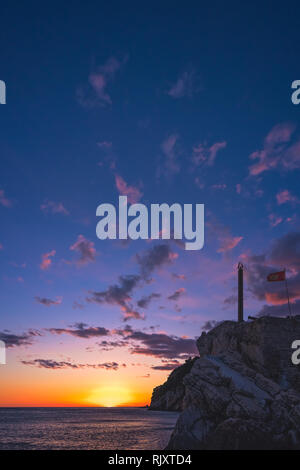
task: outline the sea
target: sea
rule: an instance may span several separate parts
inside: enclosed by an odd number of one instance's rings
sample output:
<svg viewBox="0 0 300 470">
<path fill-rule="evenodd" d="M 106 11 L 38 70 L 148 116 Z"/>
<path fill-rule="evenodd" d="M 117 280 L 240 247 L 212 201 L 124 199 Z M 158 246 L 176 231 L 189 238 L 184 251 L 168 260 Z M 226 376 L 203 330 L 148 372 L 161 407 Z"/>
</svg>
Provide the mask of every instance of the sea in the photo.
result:
<svg viewBox="0 0 300 470">
<path fill-rule="evenodd" d="M 44 408 L 0 408 L 0 450 L 7 450 L 105 450 L 155 450 L 164 449 L 167 444 L 179 414 L 175 412 L 159 411 L 151 411 L 145 408 Z"/>
</svg>

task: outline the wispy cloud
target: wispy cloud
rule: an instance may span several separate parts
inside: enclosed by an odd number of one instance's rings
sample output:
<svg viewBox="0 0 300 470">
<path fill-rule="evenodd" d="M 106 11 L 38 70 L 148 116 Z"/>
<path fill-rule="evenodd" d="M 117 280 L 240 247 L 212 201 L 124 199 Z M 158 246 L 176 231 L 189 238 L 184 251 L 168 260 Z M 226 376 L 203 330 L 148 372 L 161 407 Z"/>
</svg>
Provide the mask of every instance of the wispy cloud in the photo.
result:
<svg viewBox="0 0 300 470">
<path fill-rule="evenodd" d="M 12 202 L 5 196 L 5 191 L 1 189 L 0 190 L 0 204 L 3 206 L 8 208 L 12 206 Z"/>
<path fill-rule="evenodd" d="M 128 275 L 124 276 L 119 276 L 119 283 L 109 286 L 106 290 L 97 292 L 98 291 L 91 291 L 90 293 L 91 295 L 86 299 L 88 302 L 99 303 L 99 304 L 106 303 L 119 306 L 124 316 L 124 320 L 127 320 L 131 318 L 140 319 L 144 319 L 144 315 L 141 314 L 132 307 L 131 303 L 132 299 L 131 295 L 133 291 L 141 280 L 141 277 L 138 275 Z"/>
<path fill-rule="evenodd" d="M 115 76 L 117 72 L 128 59 L 126 56 L 123 60 L 119 60 L 114 57 L 111 57 L 102 65 L 96 68 L 89 76 L 88 81 L 90 86 L 77 88 L 77 96 L 78 102 L 85 107 L 90 107 L 99 105 L 102 106 L 107 106 L 112 104 L 112 100 L 108 88 Z"/>
<path fill-rule="evenodd" d="M 284 204 L 288 202 L 293 203 L 299 203 L 299 199 L 296 196 L 292 195 L 290 191 L 288 190 L 285 190 L 281 191 L 276 195 L 277 203 L 280 205 Z"/>
<path fill-rule="evenodd" d="M 178 289 L 171 295 L 169 296 L 168 297 L 169 300 L 177 301 L 180 297 L 186 293 L 186 289 L 182 287 Z"/>
<path fill-rule="evenodd" d="M 96 257 L 96 250 L 94 247 L 94 242 L 92 242 L 85 238 L 83 235 L 79 235 L 76 242 L 72 245 L 70 246 L 70 250 L 78 252 L 80 255 L 80 257 L 77 262 L 78 265 L 81 266 L 85 265 L 91 262 L 94 262 Z"/>
<path fill-rule="evenodd" d="M 268 217 L 271 227 L 275 227 L 280 224 L 283 220 L 283 218 L 273 213 L 272 213 L 268 215 Z"/>
<path fill-rule="evenodd" d="M 167 93 L 171 98 L 178 99 L 184 97 L 191 97 L 195 94 L 200 91 L 199 80 L 194 70 L 190 68 L 190 70 L 185 71 L 180 75 L 178 77 L 176 81 L 170 88 Z"/>
<path fill-rule="evenodd" d="M 138 253 L 137 258 L 138 263 L 140 266 L 142 275 L 145 279 L 152 273 L 154 269 L 158 268 L 166 264 L 170 264 L 178 257 L 177 253 L 173 252 L 168 244 L 161 244 L 152 247 L 144 253 L 140 255 Z"/>
<path fill-rule="evenodd" d="M 141 298 L 137 303 L 137 305 L 141 308 L 147 308 L 152 300 L 155 299 L 160 298 L 161 296 L 161 294 L 157 293 L 152 293 L 148 295 Z"/>
<path fill-rule="evenodd" d="M 26 333 L 20 334 L 14 334 L 6 330 L 1 332 L 0 333 L 0 340 L 4 342 L 7 348 L 12 348 L 21 346 L 25 346 L 32 345 L 34 341 L 34 338 L 38 336 L 42 336 L 40 332 L 36 330 L 30 330 Z"/>
<path fill-rule="evenodd" d="M 219 151 L 227 147 L 227 142 L 223 141 L 221 142 L 217 142 L 209 146 L 205 143 L 200 143 L 193 147 L 192 156 L 192 160 L 193 164 L 197 167 L 204 164 L 208 166 L 213 166 L 215 162 L 216 157 Z"/>
<path fill-rule="evenodd" d="M 251 176 L 255 176 L 267 171 L 278 168 L 282 168 L 286 170 L 292 170 L 300 167 L 300 140 L 290 143 L 293 134 L 295 130 L 295 125 L 288 123 L 282 123 L 273 127 L 264 140 L 262 149 L 255 151 L 250 155 L 250 159 L 254 160 L 258 160 L 258 162 L 248 168 Z"/>
<path fill-rule="evenodd" d="M 290 300 L 292 303 L 292 309 L 294 314 L 299 311 L 300 287 L 300 232 L 291 232 L 274 241 L 267 252 L 259 255 L 244 255 L 244 261 L 247 266 L 245 274 L 249 291 L 257 300 L 267 302 L 272 305 L 263 307 L 260 314 L 273 314 L 277 316 L 286 316 L 288 311 L 286 306 L 287 302 L 286 289 L 284 283 L 273 283 L 267 282 L 267 274 L 281 270 L 286 267 L 287 271 Z"/>
<path fill-rule="evenodd" d="M 45 306 L 60 305 L 62 302 L 62 297 L 56 297 L 56 300 L 51 299 L 47 298 L 43 298 L 38 296 L 35 296 L 35 301 Z"/>
<path fill-rule="evenodd" d="M 127 196 L 129 203 L 134 204 L 138 202 L 141 198 L 143 194 L 137 186 L 129 185 L 127 183 L 119 174 L 115 174 L 115 183 L 119 193 L 122 195 Z"/>
<path fill-rule="evenodd" d="M 170 177 L 176 174 L 180 171 L 180 167 L 178 159 L 179 153 L 178 146 L 178 142 L 179 136 L 176 134 L 171 134 L 162 142 L 161 147 L 163 158 L 162 164 L 158 167 L 157 176 L 161 176 L 162 174 L 167 177 Z"/>
<path fill-rule="evenodd" d="M 82 338 L 92 338 L 109 335 L 109 330 L 103 327 L 91 327 L 84 323 L 74 323 L 76 324 L 67 328 L 53 328 L 47 329 L 50 333 L 59 335 L 63 334 L 67 334 L 75 337 Z"/>
<path fill-rule="evenodd" d="M 22 360 L 21 363 L 25 365 L 35 366 L 35 367 L 55 370 L 60 369 L 69 369 L 67 368 L 76 369 L 83 369 L 87 368 L 98 369 L 115 370 L 115 371 L 119 369 L 119 364 L 116 362 L 111 362 L 91 364 L 87 363 L 88 364 L 75 363 L 68 361 L 57 361 L 49 359 L 35 359 L 33 360 Z"/>
<path fill-rule="evenodd" d="M 62 203 L 60 202 L 49 201 L 45 201 L 40 207 L 43 212 L 48 213 L 50 212 L 54 214 L 61 214 L 68 215 L 69 213 Z"/>
<path fill-rule="evenodd" d="M 40 269 L 43 270 L 48 270 L 52 263 L 51 257 L 54 257 L 57 251 L 53 250 L 47 253 L 43 254 L 42 255 L 42 261 L 40 265 Z"/>
<path fill-rule="evenodd" d="M 226 253 L 224 252 L 230 251 L 234 248 L 240 243 L 243 238 L 242 236 L 234 237 L 228 236 L 224 236 L 221 240 L 221 245 L 217 252 L 222 253 Z"/>
<path fill-rule="evenodd" d="M 141 254 L 136 255 L 136 259 L 141 273 L 132 275 L 123 275 L 119 276 L 118 283 L 111 285 L 107 289 L 100 291 L 90 291 L 89 296 L 85 299 L 89 302 L 101 304 L 105 303 L 113 305 L 117 305 L 120 307 L 124 321 L 132 318 L 137 319 L 145 319 L 145 315 L 140 313 L 133 305 L 133 300 L 132 296 L 135 289 L 148 281 L 148 277 L 154 270 L 172 262 L 178 256 L 170 248 L 168 244 L 161 244 L 152 247 Z M 141 308 L 145 308 L 152 298 L 159 296 L 157 294 L 153 294 L 142 299 L 136 304 Z"/>
</svg>

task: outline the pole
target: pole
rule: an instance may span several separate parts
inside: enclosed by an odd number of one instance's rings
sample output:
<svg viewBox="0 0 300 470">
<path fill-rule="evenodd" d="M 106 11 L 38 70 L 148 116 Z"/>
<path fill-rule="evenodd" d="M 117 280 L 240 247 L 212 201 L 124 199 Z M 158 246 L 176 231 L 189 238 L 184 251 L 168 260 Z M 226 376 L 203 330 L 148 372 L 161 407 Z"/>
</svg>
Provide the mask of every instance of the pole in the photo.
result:
<svg viewBox="0 0 300 470">
<path fill-rule="evenodd" d="M 289 296 L 288 286 L 287 282 L 286 273 L 286 269 L 284 269 L 285 275 L 285 279 L 286 291 L 288 303 L 289 313 L 290 318 L 292 316 L 291 311 L 290 301 Z"/>
<path fill-rule="evenodd" d="M 238 322 L 243 322 L 243 265 L 240 261 L 238 264 Z"/>
</svg>

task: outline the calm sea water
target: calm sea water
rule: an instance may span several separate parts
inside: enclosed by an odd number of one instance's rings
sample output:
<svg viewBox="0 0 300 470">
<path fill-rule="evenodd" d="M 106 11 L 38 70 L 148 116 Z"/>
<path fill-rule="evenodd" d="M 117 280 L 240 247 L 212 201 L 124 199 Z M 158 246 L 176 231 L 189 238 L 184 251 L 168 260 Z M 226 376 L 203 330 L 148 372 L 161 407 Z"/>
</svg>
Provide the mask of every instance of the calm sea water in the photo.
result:
<svg viewBox="0 0 300 470">
<path fill-rule="evenodd" d="M 85 449 L 90 450 L 111 449 L 122 450 L 163 449 L 167 443 L 179 413 L 171 412 L 151 411 L 141 408 L 0 408 L 0 449 Z"/>
</svg>

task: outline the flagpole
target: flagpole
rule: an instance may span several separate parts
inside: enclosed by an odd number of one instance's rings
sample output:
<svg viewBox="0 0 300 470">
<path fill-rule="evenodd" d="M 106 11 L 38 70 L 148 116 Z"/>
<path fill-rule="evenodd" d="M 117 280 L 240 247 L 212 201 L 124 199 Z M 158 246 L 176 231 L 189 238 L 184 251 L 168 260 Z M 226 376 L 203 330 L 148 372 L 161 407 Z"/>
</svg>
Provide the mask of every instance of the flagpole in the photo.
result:
<svg viewBox="0 0 300 470">
<path fill-rule="evenodd" d="M 288 304 L 289 311 L 289 315 L 290 317 L 292 316 L 291 311 L 291 310 L 289 295 L 287 280 L 286 275 L 286 270 L 284 267 L 285 277 L 285 281 L 286 289 Z"/>
<path fill-rule="evenodd" d="M 238 322 L 243 322 L 243 268 L 244 268 L 242 263 L 240 261 L 238 264 Z"/>
</svg>

